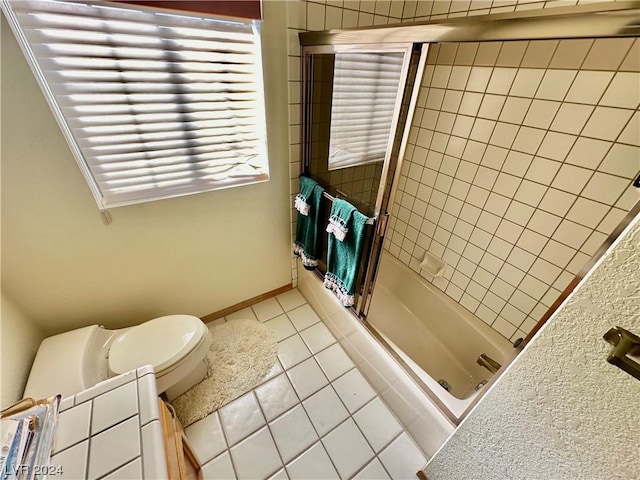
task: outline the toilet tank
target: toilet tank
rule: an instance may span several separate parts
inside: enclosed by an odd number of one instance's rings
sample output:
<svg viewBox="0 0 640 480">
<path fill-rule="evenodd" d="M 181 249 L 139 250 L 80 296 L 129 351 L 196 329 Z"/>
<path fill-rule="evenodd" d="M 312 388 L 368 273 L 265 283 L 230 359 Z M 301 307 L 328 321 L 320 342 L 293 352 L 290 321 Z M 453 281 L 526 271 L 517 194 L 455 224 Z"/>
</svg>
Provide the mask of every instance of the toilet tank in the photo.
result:
<svg viewBox="0 0 640 480">
<path fill-rule="evenodd" d="M 43 340 L 38 350 L 28 378 L 23 397 L 45 398 L 57 394 L 68 396 L 90 387 L 107 378 L 107 363 L 108 345 L 115 332 L 107 330 L 97 325 L 93 325 L 49 337 Z"/>
</svg>

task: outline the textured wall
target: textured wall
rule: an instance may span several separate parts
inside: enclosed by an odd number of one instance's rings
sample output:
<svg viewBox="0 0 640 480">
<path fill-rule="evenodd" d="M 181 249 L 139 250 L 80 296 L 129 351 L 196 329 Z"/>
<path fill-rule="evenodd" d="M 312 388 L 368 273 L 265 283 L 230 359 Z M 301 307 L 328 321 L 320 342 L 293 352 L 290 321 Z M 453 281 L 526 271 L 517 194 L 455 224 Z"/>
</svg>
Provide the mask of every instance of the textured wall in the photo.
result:
<svg viewBox="0 0 640 480">
<path fill-rule="evenodd" d="M 601 337 L 610 328 L 617 325 L 640 334 L 640 217 L 636 219 L 635 224 L 558 311 L 554 317 L 525 350 L 427 466 L 426 473 L 431 480 L 501 480 L 510 479 L 597 480 L 608 479 L 631 480 L 640 478 L 640 434 L 639 381 L 606 362 L 610 347 Z"/>
</svg>

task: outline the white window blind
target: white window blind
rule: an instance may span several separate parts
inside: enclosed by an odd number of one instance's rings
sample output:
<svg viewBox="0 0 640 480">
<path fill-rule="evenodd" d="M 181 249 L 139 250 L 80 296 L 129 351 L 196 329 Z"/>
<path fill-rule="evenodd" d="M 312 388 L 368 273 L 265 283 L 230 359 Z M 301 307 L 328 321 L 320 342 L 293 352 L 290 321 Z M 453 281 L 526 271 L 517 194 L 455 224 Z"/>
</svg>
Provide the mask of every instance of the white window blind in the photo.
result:
<svg viewBox="0 0 640 480">
<path fill-rule="evenodd" d="M 329 170 L 383 161 L 387 150 L 400 84 L 404 54 L 399 52 L 361 53 L 336 53 L 335 58 L 332 100 L 329 150 Z"/>
<path fill-rule="evenodd" d="M 172 13 L 159 13 L 144 8 L 97 2 L 88 4 L 57 1 L 11 0 L 2 6 L 100 207 L 105 208 L 253 183 L 268 180 L 268 167 L 260 43 L 257 22 L 215 19 Z"/>
</svg>

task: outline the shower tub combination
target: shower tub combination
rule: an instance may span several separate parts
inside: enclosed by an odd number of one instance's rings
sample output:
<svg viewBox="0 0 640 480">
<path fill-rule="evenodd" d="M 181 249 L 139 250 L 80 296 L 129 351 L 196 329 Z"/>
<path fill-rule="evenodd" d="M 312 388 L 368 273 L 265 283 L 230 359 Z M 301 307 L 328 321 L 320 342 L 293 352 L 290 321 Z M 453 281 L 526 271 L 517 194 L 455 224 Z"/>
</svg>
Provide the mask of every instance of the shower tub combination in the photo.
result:
<svg viewBox="0 0 640 480">
<path fill-rule="evenodd" d="M 414 115 L 419 99 L 429 45 L 441 43 L 550 40 L 639 36 L 637 10 L 640 1 L 570 6 L 531 12 L 525 11 L 366 28 L 300 33 L 302 93 L 301 173 L 317 177 L 332 193 L 368 205 L 376 218 L 366 257 L 361 264 L 357 304 L 348 312 L 329 296 L 314 273 L 299 269 L 298 286 L 350 355 L 428 455 L 432 455 L 461 420 L 467 415 L 502 366 L 508 365 L 519 352 L 508 340 L 418 274 L 383 249 L 384 239 L 400 179 Z M 349 87 L 373 106 L 393 104 L 389 125 L 376 116 L 376 136 L 388 133 L 384 160 L 380 155 L 376 177 L 366 189 L 358 168 L 370 168 L 366 162 L 335 170 L 328 158 L 332 145 L 328 119 L 332 117 L 334 85 L 338 85 L 336 98 Z M 354 59 L 361 55 L 370 64 L 380 65 L 380 71 L 393 70 L 394 76 L 359 75 L 359 82 L 352 82 L 348 75 L 363 63 Z M 380 99 L 371 97 L 369 92 L 380 92 Z M 392 62 L 400 54 L 404 60 Z M 377 195 L 364 195 L 377 190 Z M 341 68 L 351 62 L 351 68 Z"/>
<path fill-rule="evenodd" d="M 478 394 L 495 373 L 495 369 L 507 364 L 515 357 L 516 352 L 511 343 L 466 309 L 390 254 L 384 251 L 380 264 L 373 296 L 367 318 L 368 327 L 391 347 L 394 356 L 410 368 L 410 374 L 422 387 L 436 404 L 454 423 L 458 422 Z"/>
<path fill-rule="evenodd" d="M 385 251 L 379 264 L 375 288 L 366 320 L 359 319 L 348 309 L 343 308 L 333 294 L 325 288 L 317 273 L 299 268 L 298 287 L 310 304 L 334 334 L 344 349 L 427 455 L 432 457 L 470 409 L 478 396 L 495 374 L 476 362 L 482 354 L 500 365 L 507 365 L 517 353 L 510 342 L 415 272 Z"/>
</svg>

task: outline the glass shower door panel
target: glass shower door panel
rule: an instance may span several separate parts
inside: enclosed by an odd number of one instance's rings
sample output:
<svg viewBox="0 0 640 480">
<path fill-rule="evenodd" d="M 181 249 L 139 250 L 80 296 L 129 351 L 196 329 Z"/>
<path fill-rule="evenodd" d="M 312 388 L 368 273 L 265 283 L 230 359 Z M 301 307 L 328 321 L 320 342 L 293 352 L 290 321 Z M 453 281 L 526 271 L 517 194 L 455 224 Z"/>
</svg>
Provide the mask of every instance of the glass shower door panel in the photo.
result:
<svg viewBox="0 0 640 480">
<path fill-rule="evenodd" d="M 376 52 L 374 47 L 348 49 L 344 52 L 325 47 L 303 50 L 303 122 L 302 173 L 320 183 L 330 197 L 346 200 L 367 216 L 373 219 L 385 214 L 382 205 L 391 181 L 386 174 L 396 168 L 389 163 L 397 160 L 397 129 L 405 91 L 405 84 L 410 63 L 411 45 L 403 45 Z M 377 233 L 377 223 L 366 228 L 365 245 L 358 274 L 356 293 L 357 313 L 361 312 L 364 303 L 360 301 Z M 317 268 L 323 275 L 326 271 L 326 254 L 327 236 L 324 232 L 324 253 Z M 327 198 L 325 215 L 328 222 L 332 201 Z M 392 150 L 396 151 L 396 156 L 392 161 Z"/>
</svg>

